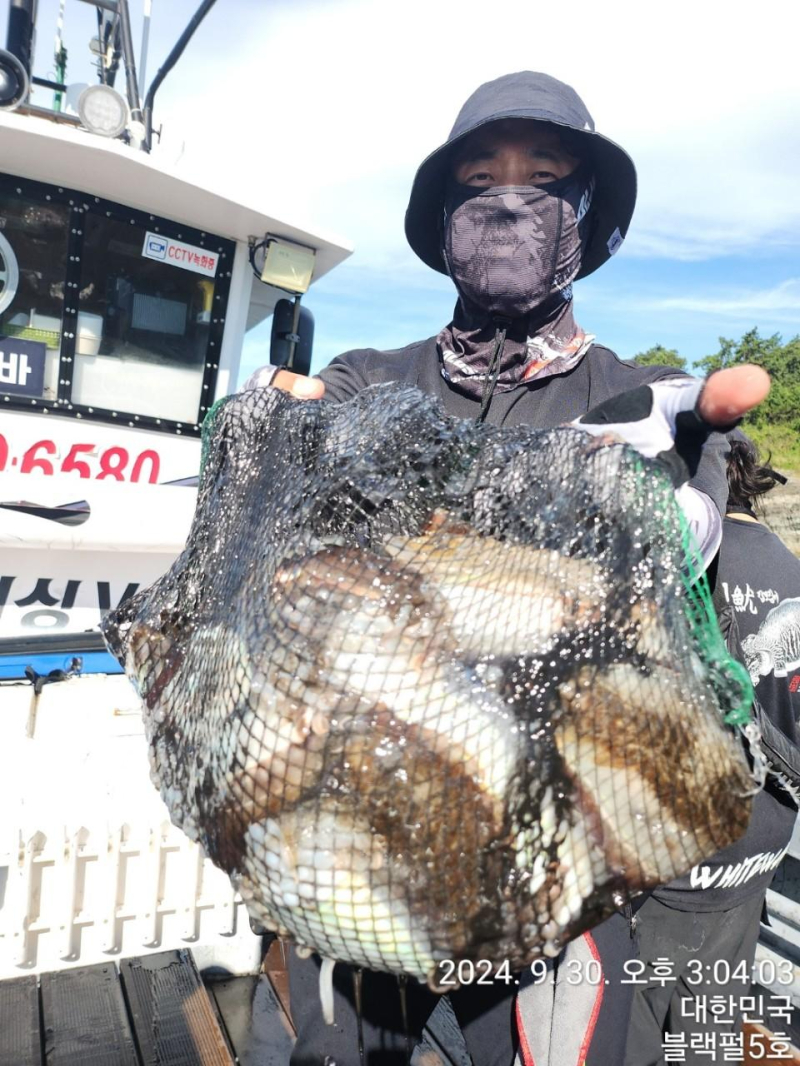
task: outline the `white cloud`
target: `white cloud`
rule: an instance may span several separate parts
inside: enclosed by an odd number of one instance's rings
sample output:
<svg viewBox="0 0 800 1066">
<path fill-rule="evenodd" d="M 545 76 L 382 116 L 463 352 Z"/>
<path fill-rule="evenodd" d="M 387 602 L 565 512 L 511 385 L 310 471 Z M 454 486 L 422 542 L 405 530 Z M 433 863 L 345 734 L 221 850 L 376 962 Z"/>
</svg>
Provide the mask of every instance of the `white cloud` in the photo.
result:
<svg viewBox="0 0 800 1066">
<path fill-rule="evenodd" d="M 375 4 L 372 0 L 337 0 L 270 5 L 241 0 L 213 10 L 185 66 L 176 69 L 159 97 L 159 116 L 172 140 L 186 138 L 186 163 L 208 167 L 229 190 L 274 197 L 355 242 L 358 260 L 376 266 L 394 263 L 405 246 L 401 220 L 416 165 L 444 139 L 464 98 L 481 82 L 509 71 L 534 67 L 569 81 L 584 96 L 602 131 L 629 148 L 640 172 L 640 203 L 627 246 L 628 254 L 693 259 L 740 252 L 761 244 L 800 242 L 800 202 L 795 194 L 800 150 L 795 132 L 800 86 L 796 78 L 793 34 L 775 32 L 786 16 L 783 0 L 763 0 L 756 19 L 744 4 L 714 5 L 678 0 L 667 8 L 647 8 L 632 0 L 601 5 L 585 0 L 569 5 L 531 6 L 528 0 L 508 0 L 495 14 L 480 0 L 408 0 L 402 5 Z M 197 79 L 197 69 L 208 69 L 214 76 Z"/>
<path fill-rule="evenodd" d="M 706 293 L 702 295 L 682 295 L 659 298 L 648 298 L 634 297 L 627 305 L 634 310 L 672 311 L 692 312 L 750 320 L 755 316 L 766 314 L 777 319 L 785 316 L 797 322 L 800 311 L 800 278 L 791 278 L 771 288 L 759 290 L 729 289 L 723 293 Z"/>
</svg>

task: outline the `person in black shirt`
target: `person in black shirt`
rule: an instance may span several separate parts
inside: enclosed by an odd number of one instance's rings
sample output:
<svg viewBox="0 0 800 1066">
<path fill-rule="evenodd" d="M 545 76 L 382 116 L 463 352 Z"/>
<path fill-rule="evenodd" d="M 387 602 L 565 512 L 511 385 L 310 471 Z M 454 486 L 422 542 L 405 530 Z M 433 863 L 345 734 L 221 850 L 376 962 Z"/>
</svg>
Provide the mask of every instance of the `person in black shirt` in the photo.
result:
<svg viewBox="0 0 800 1066">
<path fill-rule="evenodd" d="M 787 790 L 770 777 L 754 801 L 750 827 L 739 841 L 691 869 L 685 876 L 655 890 L 636 915 L 637 939 L 647 984 L 635 990 L 625 1066 L 647 1066 L 662 1062 L 667 1047 L 686 1056 L 675 1061 L 704 1063 L 723 1058 L 726 1040 L 731 1050 L 740 1037 L 740 997 L 749 994 L 761 913 L 766 891 L 791 839 L 797 808 Z M 735 615 L 743 656 L 764 713 L 796 747 L 800 714 L 800 560 L 758 519 L 755 507 L 781 476 L 759 463 L 755 447 L 739 430 L 730 435 L 730 453 L 727 461 L 729 493 L 716 579 L 720 593 Z M 707 1007 L 714 995 L 733 1003 L 726 1020 L 712 1016 Z"/>
<path fill-rule="evenodd" d="M 451 321 L 433 336 L 393 351 L 359 350 L 343 353 L 315 378 L 305 378 L 274 366 L 255 373 L 244 387 L 273 384 L 299 398 L 343 402 L 373 383 L 401 381 L 437 397 L 448 414 L 504 426 L 526 425 L 544 429 L 579 419 L 594 408 L 642 386 L 695 388 L 696 382 L 668 367 L 639 367 L 623 361 L 579 325 L 574 318 L 572 282 L 593 273 L 618 251 L 626 235 L 636 199 L 636 172 L 627 152 L 596 132 L 590 113 L 572 88 L 546 75 L 527 71 L 503 76 L 478 88 L 465 103 L 446 142 L 423 161 L 413 182 L 405 229 L 411 247 L 429 267 L 452 278 L 459 297 Z M 339 1066 L 358 1062 L 350 968 L 336 966 L 336 1027 L 323 1026 L 318 997 L 319 959 L 301 960 L 290 954 L 292 1009 L 299 1036 L 292 1063 L 321 1063 L 327 1056 Z M 586 1030 L 587 1066 L 606 1066 L 622 1061 L 630 991 L 617 980 L 631 944 L 628 920 L 619 913 L 587 936 L 601 954 L 612 985 Z M 451 999 L 476 1066 L 511 1066 L 517 1047 L 514 988 L 462 988 Z M 395 979 L 370 972 L 361 981 L 366 1062 L 404 1062 L 405 1042 Z M 736 367 L 713 376 L 697 400 L 696 413 L 709 426 L 728 427 L 762 399 L 769 384 L 762 370 Z M 716 549 L 725 500 L 724 439 L 712 433 L 682 504 L 692 510 L 691 523 L 717 532 L 707 540 Z M 424 986 L 408 982 L 408 1025 L 416 1035 L 436 1000 Z M 629 422 L 630 404 L 618 421 Z"/>
</svg>

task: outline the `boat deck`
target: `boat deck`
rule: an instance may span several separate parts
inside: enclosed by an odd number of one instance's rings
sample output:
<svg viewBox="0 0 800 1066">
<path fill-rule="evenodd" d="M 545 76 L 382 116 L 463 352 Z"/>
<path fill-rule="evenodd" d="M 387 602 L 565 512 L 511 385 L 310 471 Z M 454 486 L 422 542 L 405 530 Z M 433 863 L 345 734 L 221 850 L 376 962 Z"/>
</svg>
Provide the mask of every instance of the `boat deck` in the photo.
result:
<svg viewBox="0 0 800 1066">
<path fill-rule="evenodd" d="M 122 960 L 118 966 L 111 962 L 0 982 L 0 1016 L 5 1020 L 0 1030 L 0 1065 L 5 1066 L 147 1066 L 191 1066 L 232 1066 L 237 1061 L 214 1000 L 204 987 L 190 951 L 181 950 Z"/>
<path fill-rule="evenodd" d="M 288 1066 L 295 1035 L 288 1011 L 288 977 L 284 947 L 275 940 L 266 955 L 262 974 L 236 977 L 211 971 L 200 976 L 190 950 L 183 949 L 73 969 L 0 981 L 0 1066 L 246 1066 Z M 437 1010 L 412 1058 L 413 1066 L 471 1066 L 454 1020 L 446 1009 Z"/>
<path fill-rule="evenodd" d="M 190 950 L 183 949 L 130 959 L 0 982 L 0 1066 L 288 1066 L 295 1037 L 288 1009 L 288 979 L 284 949 L 276 940 L 267 954 L 262 974 L 240 977 L 210 972 L 201 979 Z M 444 1000 L 430 1021 L 425 1038 L 412 1057 L 412 1066 L 470 1066 L 454 1021 Z M 798 1066 L 800 1057 L 763 1054 L 770 1041 L 763 1028 L 745 1024 L 745 1057 L 734 1059 L 746 1066 L 766 1060 L 778 1066 Z M 796 1042 L 798 1030 L 794 1023 L 789 1034 Z"/>
</svg>

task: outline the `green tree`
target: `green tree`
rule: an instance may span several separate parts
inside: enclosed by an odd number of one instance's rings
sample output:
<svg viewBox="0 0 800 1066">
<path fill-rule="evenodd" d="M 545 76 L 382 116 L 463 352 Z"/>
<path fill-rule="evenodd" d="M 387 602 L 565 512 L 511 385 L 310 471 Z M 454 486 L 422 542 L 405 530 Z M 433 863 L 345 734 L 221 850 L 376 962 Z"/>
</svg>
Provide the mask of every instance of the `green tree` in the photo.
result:
<svg viewBox="0 0 800 1066">
<path fill-rule="evenodd" d="M 744 333 L 738 341 L 720 336 L 718 351 L 698 361 L 695 371 L 706 373 L 747 362 L 761 365 L 770 374 L 771 390 L 765 401 L 744 418 L 743 428 L 756 442 L 764 454 L 771 452 L 773 465 L 778 469 L 800 470 L 800 336 L 796 336 L 784 343 L 780 333 L 762 338 L 756 327 Z"/>
<path fill-rule="evenodd" d="M 724 337 L 719 338 L 720 347 L 717 352 L 701 359 L 696 364 L 697 368 L 708 374 L 714 371 L 739 364 L 752 362 L 763 366 L 769 370 L 771 364 L 782 363 L 781 353 L 784 347 L 779 333 L 763 339 L 759 334 L 758 329 L 755 327 L 745 333 L 738 342 Z"/>
<path fill-rule="evenodd" d="M 754 363 L 763 367 L 770 375 L 772 387 L 768 398 L 746 417 L 745 423 L 752 426 L 773 427 L 800 433 L 800 336 L 796 336 L 784 344 L 780 333 L 767 337 L 761 337 L 756 327 L 745 333 L 738 342 L 724 337 L 719 338 L 720 347 L 717 352 L 698 361 L 697 368 L 706 373 L 719 369 L 745 363 Z"/>
<path fill-rule="evenodd" d="M 686 370 L 686 360 L 680 356 L 676 350 L 672 349 L 668 349 L 659 344 L 652 347 L 646 351 L 638 354 L 632 360 L 639 365 L 644 366 L 652 365 L 673 367 L 682 370 Z"/>
</svg>

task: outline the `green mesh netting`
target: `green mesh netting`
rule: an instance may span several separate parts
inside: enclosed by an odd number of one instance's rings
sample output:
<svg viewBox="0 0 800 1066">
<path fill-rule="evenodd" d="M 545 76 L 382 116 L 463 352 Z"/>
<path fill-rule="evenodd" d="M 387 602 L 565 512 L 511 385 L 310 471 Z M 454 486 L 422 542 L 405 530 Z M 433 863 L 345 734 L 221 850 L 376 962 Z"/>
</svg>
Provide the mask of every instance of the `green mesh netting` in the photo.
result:
<svg viewBox="0 0 800 1066">
<path fill-rule="evenodd" d="M 718 625 L 710 591 L 701 556 L 691 529 L 682 512 L 676 508 L 682 536 L 682 548 L 685 564 L 681 572 L 686 600 L 685 608 L 692 637 L 703 661 L 708 664 L 709 680 L 716 690 L 731 693 L 730 705 L 723 719 L 729 725 L 744 726 L 752 720 L 753 687 L 747 668 L 730 655 Z M 734 695 L 738 690 L 739 698 Z"/>
<path fill-rule="evenodd" d="M 686 534 L 670 483 L 657 467 L 621 444 L 595 440 L 574 429 L 498 429 L 448 417 L 432 399 L 409 387 L 372 386 L 344 405 L 296 401 L 272 388 L 239 394 L 216 406 L 206 426 L 205 457 L 195 520 L 184 552 L 166 575 L 106 619 L 105 636 L 141 693 L 154 776 L 173 818 L 230 875 L 254 917 L 329 958 L 435 981 L 440 960 L 480 959 L 517 968 L 560 948 L 632 895 L 676 876 L 737 838 L 748 823 L 751 780 L 738 740 L 723 719 L 737 716 L 749 700 L 749 685 L 725 654 L 703 586 L 685 566 Z"/>
</svg>

